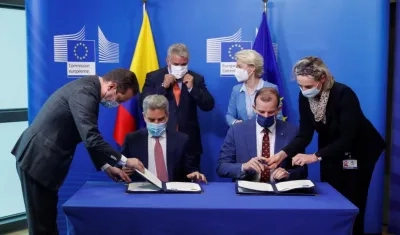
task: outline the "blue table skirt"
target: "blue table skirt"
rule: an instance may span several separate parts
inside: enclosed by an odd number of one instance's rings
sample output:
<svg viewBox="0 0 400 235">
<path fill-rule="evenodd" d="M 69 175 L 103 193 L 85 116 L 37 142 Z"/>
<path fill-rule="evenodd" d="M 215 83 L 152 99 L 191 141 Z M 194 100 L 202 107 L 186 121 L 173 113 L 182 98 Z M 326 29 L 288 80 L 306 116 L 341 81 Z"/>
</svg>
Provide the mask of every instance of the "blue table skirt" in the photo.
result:
<svg viewBox="0 0 400 235">
<path fill-rule="evenodd" d="M 203 185 L 204 193 L 200 194 L 126 194 L 124 185 L 111 182 L 88 182 L 62 206 L 67 217 L 69 234 L 84 235 L 181 235 L 262 235 L 266 234 L 271 235 L 351 235 L 352 226 L 359 209 L 346 199 L 328 184 L 324 183 L 317 183 L 316 186 L 319 196 L 259 196 L 239 195 L 235 194 L 235 183 L 211 183 Z"/>
</svg>

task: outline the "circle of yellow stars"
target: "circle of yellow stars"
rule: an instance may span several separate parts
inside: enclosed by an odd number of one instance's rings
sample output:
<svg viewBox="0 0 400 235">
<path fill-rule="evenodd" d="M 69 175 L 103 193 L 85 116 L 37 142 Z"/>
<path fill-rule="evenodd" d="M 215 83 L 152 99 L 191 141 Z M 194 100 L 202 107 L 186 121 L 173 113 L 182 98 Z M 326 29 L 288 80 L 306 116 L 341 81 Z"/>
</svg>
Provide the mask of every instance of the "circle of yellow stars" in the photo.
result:
<svg viewBox="0 0 400 235">
<path fill-rule="evenodd" d="M 229 47 L 228 52 L 229 57 L 233 60 L 235 59 L 234 55 L 232 55 L 232 49 L 235 48 L 239 48 L 239 50 L 243 50 L 244 48 L 239 44 L 233 44 L 233 45 Z"/>
<path fill-rule="evenodd" d="M 80 42 L 81 43 L 77 43 L 74 47 L 74 54 L 77 59 L 81 60 L 85 59 L 88 55 L 88 48 L 84 43 Z M 79 47 L 83 47 L 85 52 L 83 56 L 78 55 L 77 51 Z"/>
</svg>

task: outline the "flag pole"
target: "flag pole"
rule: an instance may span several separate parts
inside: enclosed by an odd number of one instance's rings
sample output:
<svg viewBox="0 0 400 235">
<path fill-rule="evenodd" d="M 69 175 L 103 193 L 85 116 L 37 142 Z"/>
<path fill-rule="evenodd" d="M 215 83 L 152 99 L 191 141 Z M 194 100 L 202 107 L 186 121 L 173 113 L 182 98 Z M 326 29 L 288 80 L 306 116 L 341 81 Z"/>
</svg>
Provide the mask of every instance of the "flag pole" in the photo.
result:
<svg viewBox="0 0 400 235">
<path fill-rule="evenodd" d="M 143 6 L 143 14 L 145 12 L 146 8 L 146 4 L 148 0 L 142 0 Z"/>
<path fill-rule="evenodd" d="M 264 11 L 266 14 L 267 10 L 267 4 L 268 0 L 262 0 L 264 4 Z"/>
</svg>

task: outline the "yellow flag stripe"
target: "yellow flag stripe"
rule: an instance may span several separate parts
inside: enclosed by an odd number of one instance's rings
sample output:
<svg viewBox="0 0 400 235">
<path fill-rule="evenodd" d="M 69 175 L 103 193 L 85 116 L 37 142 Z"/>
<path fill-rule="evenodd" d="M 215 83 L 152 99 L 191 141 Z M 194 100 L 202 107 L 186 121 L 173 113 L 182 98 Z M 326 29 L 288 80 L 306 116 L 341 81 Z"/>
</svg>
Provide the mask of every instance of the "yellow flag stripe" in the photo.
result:
<svg viewBox="0 0 400 235">
<path fill-rule="evenodd" d="M 144 7 L 143 20 L 136 46 L 132 61 L 130 66 L 130 70 L 136 74 L 139 84 L 140 92 L 142 90 L 147 73 L 155 70 L 159 69 L 158 59 L 155 47 L 153 36 L 149 19 L 147 12 Z"/>
</svg>

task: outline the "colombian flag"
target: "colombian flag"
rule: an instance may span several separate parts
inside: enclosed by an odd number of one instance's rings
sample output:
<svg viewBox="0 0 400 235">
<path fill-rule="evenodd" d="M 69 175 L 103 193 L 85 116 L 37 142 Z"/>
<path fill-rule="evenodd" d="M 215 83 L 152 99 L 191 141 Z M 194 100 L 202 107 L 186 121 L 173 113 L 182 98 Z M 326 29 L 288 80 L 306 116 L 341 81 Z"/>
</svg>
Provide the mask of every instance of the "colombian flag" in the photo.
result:
<svg viewBox="0 0 400 235">
<path fill-rule="evenodd" d="M 154 43 L 153 36 L 149 19 L 145 6 L 143 3 L 143 21 L 130 67 L 130 70 L 134 72 L 137 76 L 140 90 L 141 92 L 147 73 L 159 69 L 158 60 Z M 127 134 L 140 128 L 139 123 L 143 118 L 140 112 L 139 99 L 140 93 L 130 100 L 121 104 L 118 108 L 114 132 L 114 138 L 119 145 L 122 146 Z"/>
</svg>

